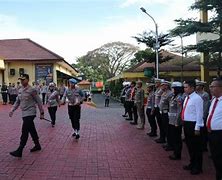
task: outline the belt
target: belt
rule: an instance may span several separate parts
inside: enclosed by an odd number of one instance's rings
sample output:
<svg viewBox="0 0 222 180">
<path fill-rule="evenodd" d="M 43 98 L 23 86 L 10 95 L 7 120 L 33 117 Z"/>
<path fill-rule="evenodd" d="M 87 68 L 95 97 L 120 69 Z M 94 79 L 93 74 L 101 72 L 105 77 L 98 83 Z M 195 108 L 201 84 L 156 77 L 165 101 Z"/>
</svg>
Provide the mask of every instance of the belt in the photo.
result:
<svg viewBox="0 0 222 180">
<path fill-rule="evenodd" d="M 169 117 L 170 116 L 172 116 L 176 117 L 177 115 L 177 113 L 172 113 L 168 112 Z"/>
<path fill-rule="evenodd" d="M 163 113 L 168 113 L 168 110 L 164 110 L 160 111 L 161 115 Z"/>
<path fill-rule="evenodd" d="M 222 132 L 222 130 L 208 130 L 209 134 L 221 134 Z"/>
<path fill-rule="evenodd" d="M 70 103 L 68 103 L 68 106 L 76 106 L 76 104 Z"/>
</svg>

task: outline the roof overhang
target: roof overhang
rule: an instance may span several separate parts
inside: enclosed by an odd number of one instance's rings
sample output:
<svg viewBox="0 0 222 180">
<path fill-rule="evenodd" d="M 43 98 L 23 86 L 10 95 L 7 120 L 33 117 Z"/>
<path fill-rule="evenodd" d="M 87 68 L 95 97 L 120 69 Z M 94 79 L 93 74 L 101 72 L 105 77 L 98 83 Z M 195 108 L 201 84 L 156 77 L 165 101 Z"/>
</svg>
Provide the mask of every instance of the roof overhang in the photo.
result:
<svg viewBox="0 0 222 180">
<path fill-rule="evenodd" d="M 0 69 L 3 70 L 5 69 L 5 64 L 3 59 L 0 59 Z"/>
</svg>

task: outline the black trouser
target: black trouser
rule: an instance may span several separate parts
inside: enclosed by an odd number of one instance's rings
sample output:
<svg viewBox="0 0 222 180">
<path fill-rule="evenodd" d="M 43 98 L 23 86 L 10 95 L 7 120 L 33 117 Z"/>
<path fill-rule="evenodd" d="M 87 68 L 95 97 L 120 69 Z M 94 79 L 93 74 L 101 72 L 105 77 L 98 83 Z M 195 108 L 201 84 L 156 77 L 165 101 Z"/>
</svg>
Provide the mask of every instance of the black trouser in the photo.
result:
<svg viewBox="0 0 222 180">
<path fill-rule="evenodd" d="M 207 149 L 208 143 L 208 131 L 206 125 L 207 118 L 204 118 L 204 122 L 203 133 L 203 150 L 207 150 L 208 148 Z"/>
<path fill-rule="evenodd" d="M 7 103 L 7 93 L 3 92 L 5 93 L 2 93 L 2 95 L 3 103 Z"/>
<path fill-rule="evenodd" d="M 43 106 L 45 103 L 45 99 L 46 93 L 42 93 L 42 98 Z"/>
<path fill-rule="evenodd" d="M 127 111 L 129 115 L 129 118 L 134 120 L 134 121 L 136 124 L 138 119 L 137 108 L 133 101 L 127 101 Z M 133 115 L 133 119 L 132 117 Z"/>
<path fill-rule="evenodd" d="M 105 99 L 105 107 L 108 107 L 109 105 L 109 99 Z"/>
<path fill-rule="evenodd" d="M 171 141 L 172 139 L 172 144 L 174 151 L 174 155 L 177 157 L 181 157 L 182 145 L 182 136 L 181 138 L 182 130 L 182 126 L 180 125 L 181 126 L 177 126 L 171 125 L 169 123 L 168 132 L 170 136 Z"/>
<path fill-rule="evenodd" d="M 16 100 L 17 94 L 11 94 L 11 103 L 14 104 Z"/>
<path fill-rule="evenodd" d="M 155 117 L 154 112 L 152 115 L 151 113 L 152 109 L 151 108 L 147 108 L 146 111 L 147 118 L 151 128 L 151 133 L 156 134 L 157 129 L 156 120 L 155 122 Z"/>
<path fill-rule="evenodd" d="M 52 121 L 51 124 L 54 125 L 55 125 L 56 117 L 57 106 L 52 106 L 54 107 L 48 107 L 48 111 L 50 115 L 51 121 Z"/>
<path fill-rule="evenodd" d="M 35 116 L 26 116 L 28 117 L 23 117 L 22 134 L 20 138 L 20 147 L 23 148 L 24 148 L 27 142 L 29 134 L 29 132 L 31 136 L 32 138 L 32 139 L 37 146 L 39 143 L 39 138 L 34 124 L 34 120 Z"/>
<path fill-rule="evenodd" d="M 162 126 L 162 118 L 160 112 L 159 107 L 155 107 L 154 110 L 154 114 L 155 118 L 156 118 L 160 133 L 160 140 L 162 137 L 162 131 L 163 133 Z"/>
<path fill-rule="evenodd" d="M 12 102 L 11 94 L 8 94 L 9 100 L 10 105 Z"/>
<path fill-rule="evenodd" d="M 60 101 L 62 99 L 63 95 L 64 94 L 60 94 Z"/>
<path fill-rule="evenodd" d="M 162 128 L 160 130 L 160 135 L 162 138 L 160 139 L 166 140 L 167 138 L 167 144 L 171 146 L 172 146 L 172 139 L 171 141 L 170 136 L 168 136 L 169 119 L 168 112 L 166 113 L 162 113 L 161 116 L 162 116 L 161 118 L 162 122 L 161 125 L 162 123 Z"/>
<path fill-rule="evenodd" d="M 80 130 L 80 119 L 81 107 L 78 105 L 72 106 L 68 105 L 68 111 L 69 117 L 71 121 L 73 129 L 76 130 Z"/>
<path fill-rule="evenodd" d="M 198 170 L 202 171 L 202 162 L 203 158 L 202 145 L 202 131 L 200 135 L 195 135 L 195 126 L 196 122 L 184 121 L 184 127 L 185 141 L 187 145 L 188 150 L 190 158 L 190 164 L 192 169 Z"/>
<path fill-rule="evenodd" d="M 216 131 L 211 131 L 209 134 L 209 144 L 212 157 L 213 161 L 216 171 L 216 180 L 222 180 L 222 130 L 216 130 L 218 131 L 214 130 Z"/>
</svg>

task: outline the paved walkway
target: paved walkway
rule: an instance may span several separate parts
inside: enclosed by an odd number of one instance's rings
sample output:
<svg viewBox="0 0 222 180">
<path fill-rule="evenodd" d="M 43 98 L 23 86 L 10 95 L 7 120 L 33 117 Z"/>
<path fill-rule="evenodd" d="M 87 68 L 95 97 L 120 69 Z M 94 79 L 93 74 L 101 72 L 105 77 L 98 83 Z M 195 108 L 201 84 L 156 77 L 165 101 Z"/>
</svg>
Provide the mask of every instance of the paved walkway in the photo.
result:
<svg viewBox="0 0 222 180">
<path fill-rule="evenodd" d="M 190 175 L 189 172 L 183 170 L 182 166 L 188 163 L 188 156 L 185 145 L 183 149 L 183 156 L 181 161 L 170 161 L 168 157 L 170 153 L 164 151 L 159 144 L 156 144 L 151 138 L 146 135 L 148 128 L 144 130 L 138 130 L 122 118 L 122 107 L 115 103 L 111 102 L 110 107 L 106 109 L 101 102 L 96 109 L 86 105 L 82 107 L 81 130 L 81 136 L 78 142 L 71 136 L 72 132 L 70 120 L 68 119 L 66 106 L 59 107 L 56 127 L 52 128 L 48 122 L 36 118 L 35 122 L 40 136 L 40 140 L 43 150 L 36 153 L 30 153 L 29 150 L 33 145 L 30 137 L 21 159 L 10 157 L 9 152 L 17 148 L 19 142 L 21 126 L 21 113 L 18 109 L 12 119 L 8 118 L 8 113 L 10 109 L 9 105 L 6 106 L 0 105 L 0 180 L 16 179 L 41 180 L 86 179 L 97 179 L 101 180 L 118 179 L 122 179 L 173 180 L 213 180 L 215 172 L 207 153 L 204 154 L 204 173 L 197 176 Z M 99 103 L 103 99 L 97 95 L 95 96 L 101 100 L 95 100 Z"/>
</svg>

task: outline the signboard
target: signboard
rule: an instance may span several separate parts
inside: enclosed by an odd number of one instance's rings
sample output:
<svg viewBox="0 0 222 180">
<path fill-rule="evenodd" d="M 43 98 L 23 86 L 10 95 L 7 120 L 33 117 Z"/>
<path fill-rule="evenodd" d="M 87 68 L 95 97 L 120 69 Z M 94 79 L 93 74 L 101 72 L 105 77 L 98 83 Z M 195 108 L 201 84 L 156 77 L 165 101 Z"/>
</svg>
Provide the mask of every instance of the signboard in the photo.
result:
<svg viewBox="0 0 222 180">
<path fill-rule="evenodd" d="M 47 86 L 50 82 L 54 81 L 53 80 L 53 68 L 52 64 L 38 64 L 36 65 L 35 66 L 35 77 L 36 81 L 42 84 L 43 82 L 46 83 Z"/>
</svg>

